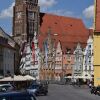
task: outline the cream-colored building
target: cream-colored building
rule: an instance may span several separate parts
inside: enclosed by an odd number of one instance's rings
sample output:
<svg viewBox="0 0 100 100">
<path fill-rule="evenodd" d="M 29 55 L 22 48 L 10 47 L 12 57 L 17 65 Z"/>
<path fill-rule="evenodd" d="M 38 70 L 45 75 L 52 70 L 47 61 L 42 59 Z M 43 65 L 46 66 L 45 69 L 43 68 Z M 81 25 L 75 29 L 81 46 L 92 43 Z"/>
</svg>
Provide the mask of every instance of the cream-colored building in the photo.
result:
<svg viewBox="0 0 100 100">
<path fill-rule="evenodd" d="M 56 51 L 55 62 L 55 70 L 54 68 L 55 72 L 55 78 L 56 80 L 60 80 L 63 74 L 62 70 L 63 68 L 63 62 L 62 64 L 63 60 L 63 56 L 61 46 L 60 40 L 57 45 Z"/>
</svg>

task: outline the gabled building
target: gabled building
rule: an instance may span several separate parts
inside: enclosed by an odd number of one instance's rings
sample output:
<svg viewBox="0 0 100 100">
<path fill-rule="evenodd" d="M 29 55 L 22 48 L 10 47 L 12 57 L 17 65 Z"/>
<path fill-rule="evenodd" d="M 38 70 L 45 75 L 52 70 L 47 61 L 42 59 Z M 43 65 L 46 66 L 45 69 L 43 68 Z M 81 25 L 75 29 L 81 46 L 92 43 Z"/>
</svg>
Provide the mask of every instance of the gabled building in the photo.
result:
<svg viewBox="0 0 100 100">
<path fill-rule="evenodd" d="M 71 50 L 72 49 L 66 49 L 66 51 L 67 52 L 63 53 L 63 72 L 65 77 L 72 76 L 73 72 L 74 62 L 75 56 Z"/>
<path fill-rule="evenodd" d="M 76 48 L 74 52 L 75 57 L 74 61 L 75 59 L 73 70 L 73 75 L 74 77 L 78 77 L 82 76 L 83 68 L 83 51 L 80 43 L 78 43 Z"/>
<path fill-rule="evenodd" d="M 15 49 L 13 47 L 8 44 L 8 39 L 4 37 L 6 36 L 2 35 L 6 33 L 2 33 L 5 31 L 1 30 L 1 27 L 0 30 L 0 77 L 10 76 L 14 75 L 14 66 L 15 62 L 14 58 L 15 54 Z"/>
<path fill-rule="evenodd" d="M 48 35 L 43 42 L 43 50 L 39 52 L 44 52 L 42 53 L 41 54 L 41 58 L 40 73 L 40 79 L 43 80 L 54 80 L 55 78 L 54 74 L 55 76 L 54 72 L 55 74 L 55 57 L 56 53 L 55 51 L 55 47 L 54 43 L 55 45 L 53 38 L 51 38 L 51 31 L 49 30 L 48 34 L 47 32 Z"/>
<path fill-rule="evenodd" d="M 63 77 L 63 56 L 62 47 L 60 46 L 62 46 L 60 42 L 60 40 L 57 44 L 56 50 L 55 63 L 55 78 L 56 80 L 60 80 L 61 77 Z"/>
<path fill-rule="evenodd" d="M 15 52 L 14 55 L 14 72 L 15 74 L 19 74 L 19 63 L 20 59 L 19 50 L 19 45 L 15 42 L 13 38 L 5 32 L 4 31 L 0 26 L 0 33 L 1 37 L 3 37 L 8 40 L 7 44 L 13 48 L 14 48 Z"/>
<path fill-rule="evenodd" d="M 83 67 L 83 53 L 82 49 L 85 48 L 86 46 L 89 35 L 91 32 L 91 30 L 86 28 L 83 23 L 81 19 L 72 18 L 68 17 L 53 15 L 52 14 L 40 13 L 40 33 L 38 37 L 39 41 L 40 52 L 41 51 L 43 51 L 43 40 L 47 37 L 47 33 L 49 28 L 51 29 L 51 37 L 54 41 L 55 39 L 55 51 L 60 50 L 60 52 L 59 53 L 63 55 L 60 55 L 59 60 L 60 60 L 58 64 L 63 66 L 60 66 L 60 70 L 60 72 L 62 67 L 62 72 L 59 73 L 59 75 L 57 73 L 54 74 L 56 75 L 55 78 L 58 75 L 58 79 L 59 79 L 59 76 L 67 76 L 71 76 L 73 73 L 73 68 L 75 65 L 74 66 L 75 61 L 74 63 L 75 55 L 72 53 L 74 52 L 76 47 L 79 42 L 81 46 L 81 48 L 80 46 L 81 50 L 79 50 L 82 54 L 79 53 L 80 56 L 81 54 L 81 57 L 79 56 L 81 60 L 80 62 L 78 59 L 78 63 L 82 62 L 80 63 L 82 64 L 77 67 L 79 68 L 79 66 L 81 66 L 81 68 L 77 70 L 79 71 L 77 73 L 81 75 L 82 75 Z M 59 50 L 57 46 L 59 43 L 60 40 L 60 43 Z M 59 68 L 57 68 L 56 63 L 55 61 L 56 70 L 57 69 L 59 69 Z M 78 26 L 80 27 L 77 27 Z M 58 60 L 58 57 L 57 58 Z"/>
<path fill-rule="evenodd" d="M 63 74 L 68 74 L 72 75 L 72 70 L 71 72 L 73 65 L 73 61 L 70 60 L 73 60 L 68 58 L 74 58 L 73 55 L 73 53 L 78 42 L 79 43 L 80 43 L 83 49 L 84 47 L 85 49 L 86 44 L 90 31 L 90 30 L 86 28 L 81 19 L 68 17 L 54 15 L 52 14 L 43 13 L 39 12 L 38 0 L 15 0 L 14 12 L 13 21 L 13 36 L 15 41 L 20 45 L 21 49 L 22 49 L 24 43 L 30 43 L 34 37 L 35 30 L 38 35 L 39 46 L 41 53 L 42 60 L 41 61 L 41 68 L 48 67 L 46 64 L 48 63 L 49 64 L 49 68 L 47 70 L 46 68 L 40 72 L 42 73 L 41 75 L 47 79 L 52 79 L 50 78 L 54 77 L 54 68 L 55 68 L 54 64 L 55 60 L 52 65 L 52 63 L 51 63 L 54 58 L 52 55 L 54 49 L 55 52 L 57 48 L 58 51 L 58 49 L 57 45 L 59 44 L 59 40 L 61 45 L 61 50 L 60 52 L 62 56 L 62 57 L 58 57 L 58 53 L 57 56 L 57 60 L 59 58 L 63 63 L 63 59 L 62 61 L 61 59 L 65 58 L 66 50 L 70 50 L 71 54 L 67 54 L 68 60 L 64 60 L 64 65 L 60 63 L 58 63 L 62 65 L 60 67 L 60 71 L 62 67 Z M 48 36 L 48 29 L 51 29 L 50 38 L 52 39 L 48 41 L 48 54 L 44 52 L 45 50 L 43 44 L 44 46 L 44 41 Z M 52 42 L 50 41 L 53 40 L 54 42 L 54 48 L 52 48 Z M 48 61 L 45 60 L 48 55 Z M 55 57 L 56 55 L 56 51 L 54 55 Z M 59 69 L 57 66 L 56 67 L 56 69 Z M 69 71 L 65 71 L 68 69 L 69 69 Z M 44 61 L 44 65 L 43 63 Z M 67 65 L 68 63 L 68 67 Z"/>
<path fill-rule="evenodd" d="M 93 36 L 90 35 L 88 41 L 87 39 L 87 44 L 85 50 L 84 49 L 84 54 L 83 67 L 83 77 L 86 79 L 92 80 L 93 76 L 94 78 L 94 73 L 93 60 Z"/>
<path fill-rule="evenodd" d="M 21 56 L 20 66 L 20 68 L 19 66 L 21 74 L 26 75 L 30 75 L 36 78 L 37 79 L 39 79 L 40 63 L 39 49 L 38 45 L 37 34 L 35 31 L 34 35 L 34 39 L 33 37 L 32 43 L 25 43 L 24 46 L 23 50 L 20 51 L 22 51 L 21 54 L 22 58 Z"/>
</svg>

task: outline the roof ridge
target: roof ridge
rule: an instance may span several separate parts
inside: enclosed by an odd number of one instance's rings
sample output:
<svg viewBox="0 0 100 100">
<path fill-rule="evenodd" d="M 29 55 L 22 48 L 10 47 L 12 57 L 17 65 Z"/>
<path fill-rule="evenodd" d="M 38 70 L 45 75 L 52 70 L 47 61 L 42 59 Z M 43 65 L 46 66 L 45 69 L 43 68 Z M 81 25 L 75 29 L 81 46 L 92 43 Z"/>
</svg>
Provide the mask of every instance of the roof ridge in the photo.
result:
<svg viewBox="0 0 100 100">
<path fill-rule="evenodd" d="M 57 15 L 58 14 L 50 13 L 40 12 L 40 14 L 45 14 L 51 16 L 55 16 L 59 17 L 63 18 L 61 17 L 66 18 L 79 20 L 83 21 L 82 20 L 81 18 L 80 18 L 69 16 Z"/>
</svg>

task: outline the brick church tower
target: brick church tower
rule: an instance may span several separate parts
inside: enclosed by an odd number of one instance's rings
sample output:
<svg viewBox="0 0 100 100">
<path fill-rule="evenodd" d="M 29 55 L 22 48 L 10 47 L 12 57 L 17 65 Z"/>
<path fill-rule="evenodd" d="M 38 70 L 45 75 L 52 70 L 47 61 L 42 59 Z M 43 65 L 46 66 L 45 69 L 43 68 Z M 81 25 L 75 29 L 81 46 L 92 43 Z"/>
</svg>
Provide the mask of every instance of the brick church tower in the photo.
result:
<svg viewBox="0 0 100 100">
<path fill-rule="evenodd" d="M 39 31 L 39 11 L 38 0 L 15 0 L 15 5 L 13 11 L 13 36 L 15 41 L 21 46 L 21 45 L 23 42 L 27 42 L 31 41 L 34 35 L 34 33 L 35 31 L 38 35 Z"/>
</svg>

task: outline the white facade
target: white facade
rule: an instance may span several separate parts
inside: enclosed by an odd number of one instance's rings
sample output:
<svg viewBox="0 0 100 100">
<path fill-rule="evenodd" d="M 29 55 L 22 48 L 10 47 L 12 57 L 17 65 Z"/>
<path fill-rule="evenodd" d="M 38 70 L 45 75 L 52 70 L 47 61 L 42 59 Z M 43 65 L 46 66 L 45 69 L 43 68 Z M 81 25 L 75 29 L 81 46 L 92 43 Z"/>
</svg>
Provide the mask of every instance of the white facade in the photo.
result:
<svg viewBox="0 0 100 100">
<path fill-rule="evenodd" d="M 62 51 L 60 42 L 58 42 L 56 50 L 56 54 L 55 61 L 56 62 L 55 67 L 55 72 L 57 69 L 59 74 L 59 71 L 62 71 L 62 59 L 63 55 L 62 57 Z"/>
<path fill-rule="evenodd" d="M 33 44 L 34 44 L 34 48 L 31 47 L 32 44 L 28 43 L 25 43 L 23 53 L 22 51 L 22 55 L 20 69 L 21 74 L 27 74 L 31 75 L 37 79 L 39 79 L 39 74 L 40 66 L 40 62 L 39 49 L 38 44 L 37 35 L 38 34 L 34 33 Z"/>
<path fill-rule="evenodd" d="M 8 76 L 13 75 L 14 75 L 14 71 L 15 61 L 14 62 L 15 58 L 14 55 L 15 57 L 15 51 L 14 46 L 15 42 L 13 40 L 9 35 L 5 33 L 3 29 L 0 27 L 0 74 L 1 76 L 5 76 L 10 75 Z M 11 44 L 12 41 L 13 47 Z"/>
<path fill-rule="evenodd" d="M 0 45 L 0 74 L 1 78 L 3 76 L 9 76 L 14 75 L 14 53 L 15 53 L 14 49 L 12 49 L 8 47 L 5 46 L 7 45 L 3 46 L 5 45 Z"/>
<path fill-rule="evenodd" d="M 73 70 L 73 76 L 77 76 L 78 77 L 82 76 L 83 66 L 83 52 L 81 46 L 81 45 L 82 44 L 78 43 L 76 48 L 74 52 L 75 58 Z"/>
<path fill-rule="evenodd" d="M 5 48 L 4 47 L 3 54 L 3 67 L 4 71 L 3 69 L 4 73 L 4 76 L 8 74 L 9 72 L 10 75 L 14 75 L 14 50 L 13 49 Z"/>
<path fill-rule="evenodd" d="M 89 36 L 89 38 L 87 42 L 87 45 L 85 49 L 84 54 L 83 67 L 83 77 L 90 79 L 92 78 L 94 74 L 93 61 L 93 40 L 92 36 Z"/>
</svg>

